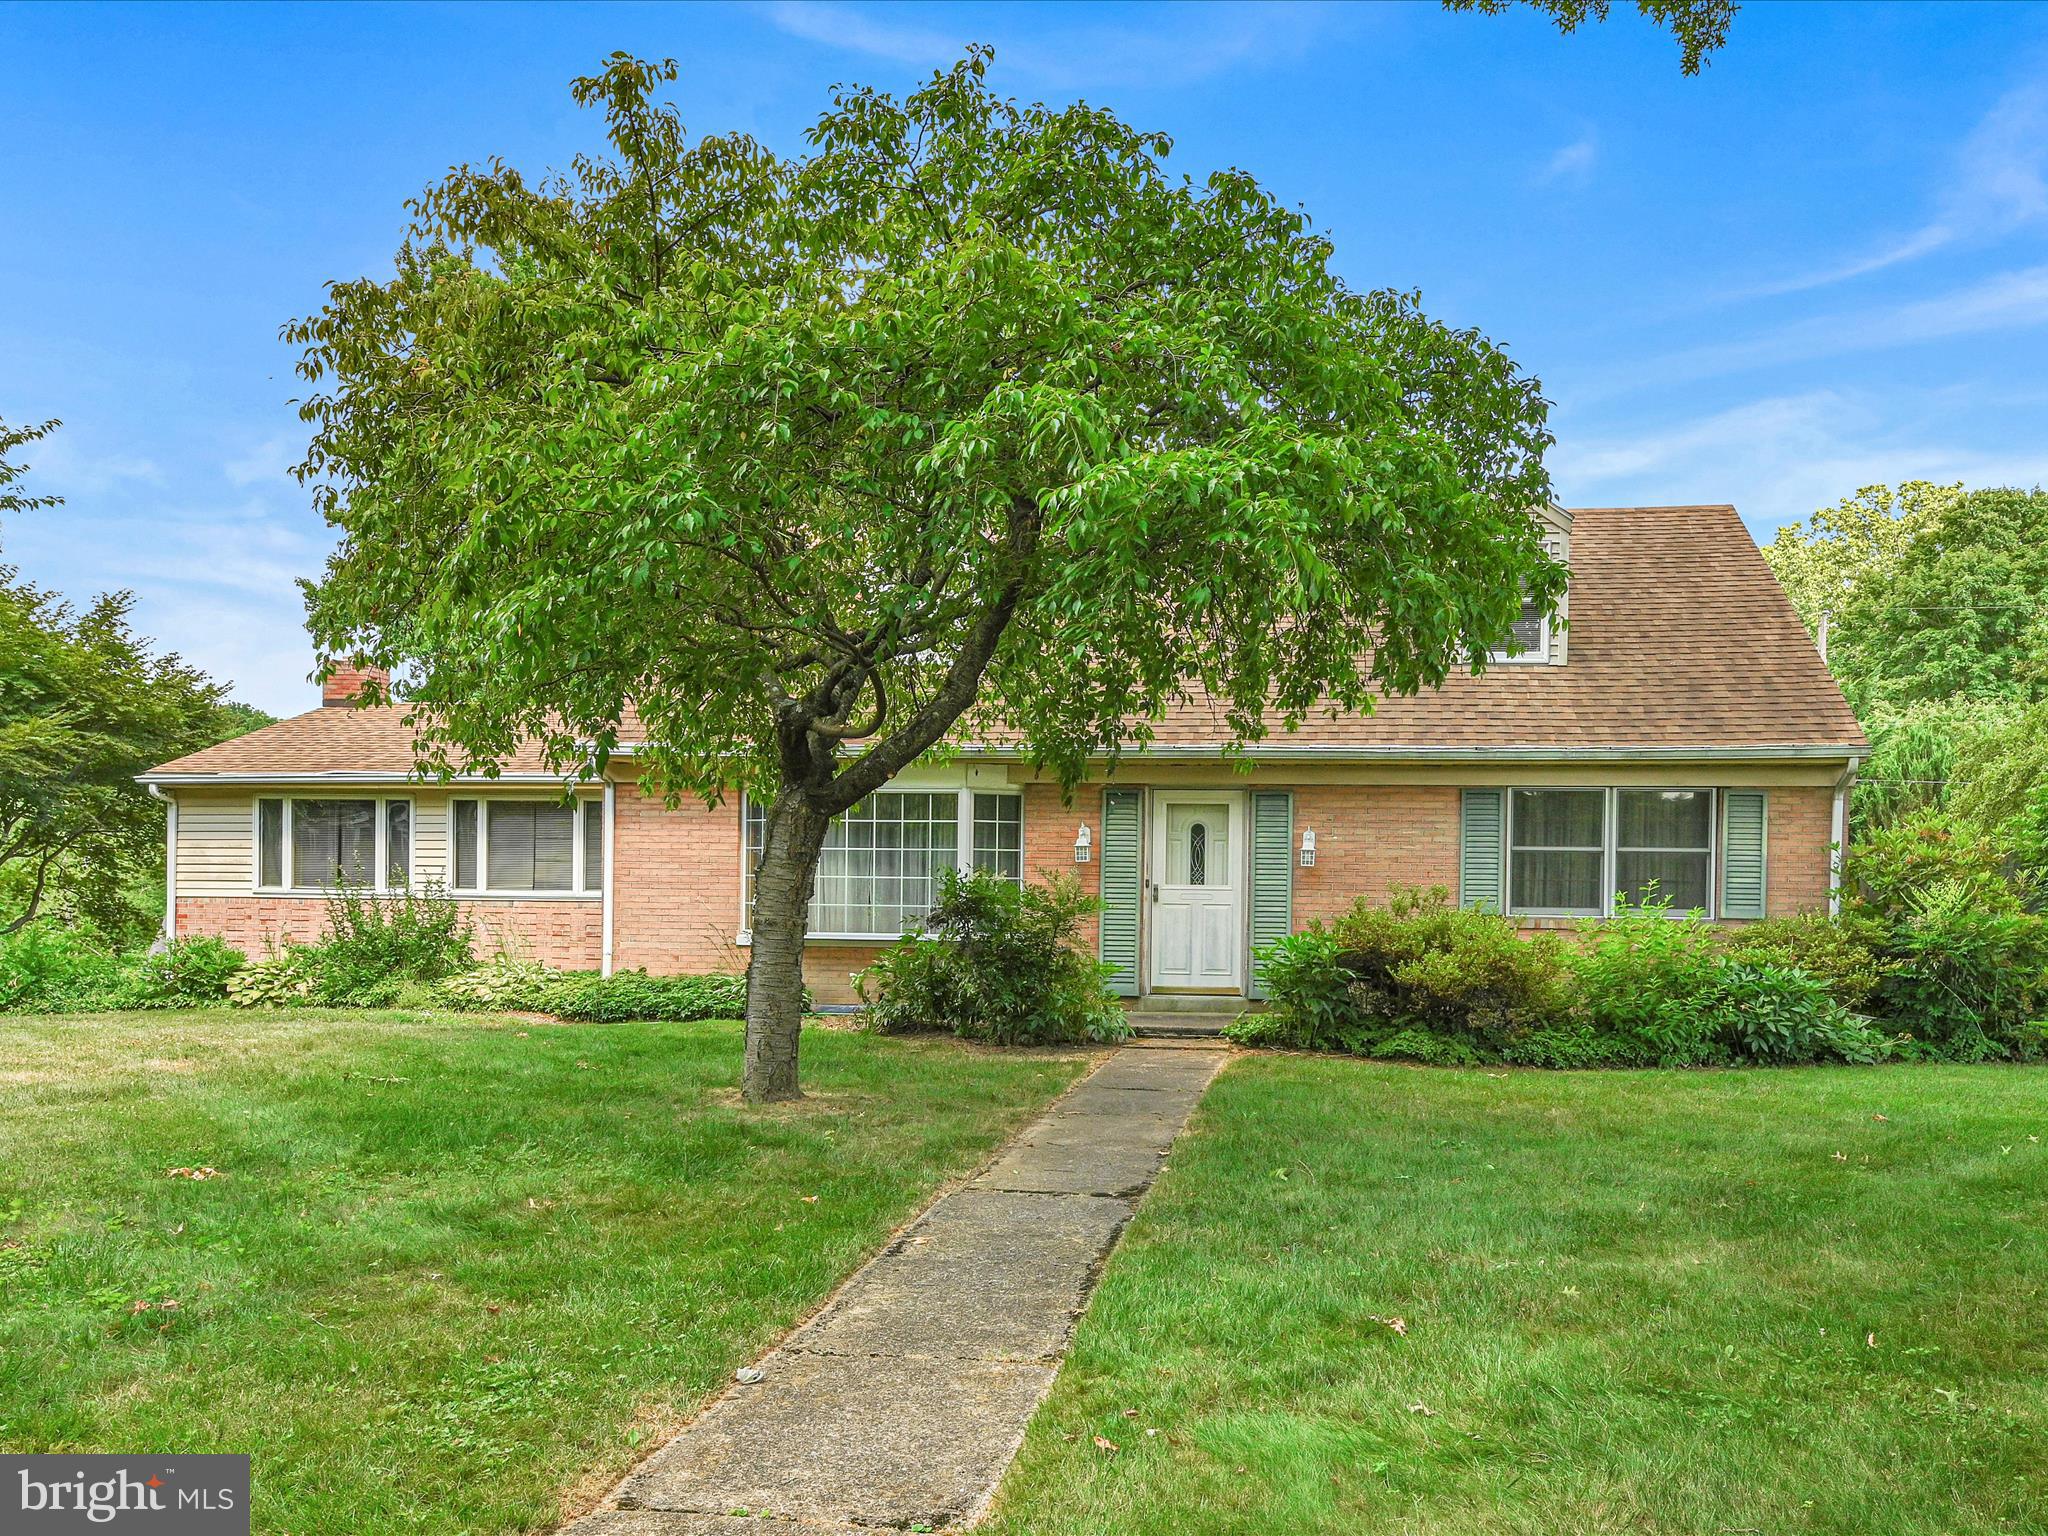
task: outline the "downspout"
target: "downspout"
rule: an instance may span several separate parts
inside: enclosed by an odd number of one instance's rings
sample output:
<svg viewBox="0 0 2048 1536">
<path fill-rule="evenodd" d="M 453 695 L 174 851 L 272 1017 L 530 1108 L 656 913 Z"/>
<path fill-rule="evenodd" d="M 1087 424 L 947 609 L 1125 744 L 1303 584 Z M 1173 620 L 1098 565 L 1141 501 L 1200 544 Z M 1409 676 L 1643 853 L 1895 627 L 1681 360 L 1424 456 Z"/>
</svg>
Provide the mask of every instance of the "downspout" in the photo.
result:
<svg viewBox="0 0 2048 1536">
<path fill-rule="evenodd" d="M 167 808 L 166 837 L 166 904 L 161 933 L 160 942 L 166 946 L 176 941 L 176 901 L 177 877 L 176 864 L 178 817 L 178 805 L 175 795 L 166 793 L 159 785 L 152 783 L 146 786 L 151 796 L 163 802 Z"/>
<path fill-rule="evenodd" d="M 616 857 L 615 836 L 615 784 L 607 777 L 603 787 L 603 810 L 604 860 L 601 907 L 601 974 L 607 978 L 613 973 L 614 953 L 614 888 Z"/>
<path fill-rule="evenodd" d="M 1843 858 L 1846 847 L 1848 799 L 1860 761 L 1857 757 L 1850 757 L 1835 784 L 1833 796 L 1829 869 L 1829 917 L 1839 917 L 1841 908 L 1841 885 Z"/>
</svg>

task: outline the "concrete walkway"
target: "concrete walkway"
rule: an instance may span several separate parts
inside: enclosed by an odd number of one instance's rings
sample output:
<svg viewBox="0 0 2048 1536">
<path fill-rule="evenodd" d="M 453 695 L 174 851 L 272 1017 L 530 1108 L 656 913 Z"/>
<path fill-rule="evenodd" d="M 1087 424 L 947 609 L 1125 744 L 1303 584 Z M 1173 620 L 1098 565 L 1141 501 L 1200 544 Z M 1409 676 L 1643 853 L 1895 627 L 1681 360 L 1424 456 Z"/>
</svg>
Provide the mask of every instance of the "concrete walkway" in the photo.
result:
<svg viewBox="0 0 2048 1536">
<path fill-rule="evenodd" d="M 1163 1163 L 1169 1148 L 1224 1058 L 1221 1048 L 1160 1042 L 1124 1046 L 1001 1152 L 977 1178 L 936 1202 L 848 1283 L 822 1312 L 761 1361 L 762 1382 L 733 1386 L 622 1482 L 603 1509 L 568 1526 L 566 1536 L 842 1536 L 882 1529 L 955 1529 L 981 1515 L 1051 1382 L 1104 1259 Z"/>
</svg>

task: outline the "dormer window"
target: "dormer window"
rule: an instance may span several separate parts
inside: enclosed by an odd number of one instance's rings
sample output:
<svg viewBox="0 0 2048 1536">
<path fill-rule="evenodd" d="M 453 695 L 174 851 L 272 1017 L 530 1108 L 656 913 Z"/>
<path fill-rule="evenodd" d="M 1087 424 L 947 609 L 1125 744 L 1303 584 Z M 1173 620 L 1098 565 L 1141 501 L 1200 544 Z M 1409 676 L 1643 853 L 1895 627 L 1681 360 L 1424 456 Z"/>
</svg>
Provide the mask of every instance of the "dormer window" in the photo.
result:
<svg viewBox="0 0 2048 1536">
<path fill-rule="evenodd" d="M 1521 616 L 1513 623 L 1509 648 L 1493 652 L 1490 657 L 1491 663 L 1541 663 L 1549 660 L 1549 625 L 1547 617 L 1534 599 L 1524 595 Z"/>
<path fill-rule="evenodd" d="M 1525 592 L 1519 617 L 1513 622 L 1509 646 L 1489 654 L 1489 664 L 1546 664 L 1562 660 L 1562 655 L 1553 644 L 1552 617 L 1544 613 L 1539 604 Z M 1543 542 L 1544 551 L 1553 561 L 1566 559 L 1561 538 L 1546 538 Z M 1566 611 L 1566 599 L 1561 596 L 1555 617 L 1562 620 Z"/>
</svg>

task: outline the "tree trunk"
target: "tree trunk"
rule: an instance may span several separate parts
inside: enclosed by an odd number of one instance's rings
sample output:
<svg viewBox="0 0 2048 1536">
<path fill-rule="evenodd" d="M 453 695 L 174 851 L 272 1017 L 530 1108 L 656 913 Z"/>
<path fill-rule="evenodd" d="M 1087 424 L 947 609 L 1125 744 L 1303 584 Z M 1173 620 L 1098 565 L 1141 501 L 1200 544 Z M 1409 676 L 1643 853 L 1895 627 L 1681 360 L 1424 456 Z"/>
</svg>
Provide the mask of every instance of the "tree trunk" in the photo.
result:
<svg viewBox="0 0 2048 1536">
<path fill-rule="evenodd" d="M 763 851 L 753 884 L 752 946 L 748 974 L 743 1095 L 749 1104 L 799 1099 L 798 1051 L 803 1009 L 803 958 L 808 909 L 820 853 L 830 822 L 829 816 L 811 807 L 799 791 L 785 787 L 766 812 Z"/>
</svg>

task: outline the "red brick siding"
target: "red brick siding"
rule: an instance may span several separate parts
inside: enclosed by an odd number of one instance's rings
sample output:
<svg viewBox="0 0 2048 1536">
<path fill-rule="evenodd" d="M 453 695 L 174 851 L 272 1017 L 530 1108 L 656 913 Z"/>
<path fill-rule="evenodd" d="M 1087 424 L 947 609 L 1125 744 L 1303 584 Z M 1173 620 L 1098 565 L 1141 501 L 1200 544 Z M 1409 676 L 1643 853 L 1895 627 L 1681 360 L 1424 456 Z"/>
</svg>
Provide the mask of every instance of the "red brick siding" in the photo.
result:
<svg viewBox="0 0 2048 1536">
<path fill-rule="evenodd" d="M 690 799 L 671 810 L 630 783 L 616 787 L 613 886 L 614 968 L 669 974 L 744 970 L 747 951 L 734 943 L 741 923 L 739 799 L 735 794 L 714 808 Z"/>
<path fill-rule="evenodd" d="M 1827 909 L 1830 883 L 1830 847 L 1832 840 L 1833 790 L 1826 788 L 1775 788 L 1767 791 L 1767 913 L 1773 917 Z"/>
<path fill-rule="evenodd" d="M 1294 790 L 1294 920 L 1297 930 L 1313 919 L 1327 919 L 1348 910 L 1360 896 L 1382 905 L 1396 887 L 1443 885 L 1456 897 L 1460 835 L 1460 790 L 1450 786 L 1308 786 Z M 1303 830 L 1315 831 L 1317 863 L 1305 869 L 1299 865 L 1298 852 Z"/>
<path fill-rule="evenodd" d="M 601 902 L 591 899 L 461 901 L 461 906 L 473 925 L 478 957 L 489 959 L 502 951 L 565 969 L 597 969 L 601 962 Z M 251 895 L 231 897 L 182 897 L 177 904 L 177 933 L 181 936 L 217 936 L 253 957 L 288 939 L 303 943 L 318 942 L 327 929 L 326 903 L 319 898 Z"/>
</svg>

